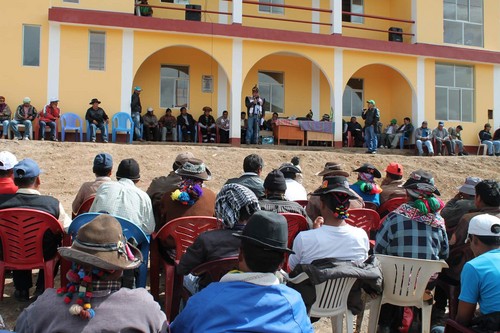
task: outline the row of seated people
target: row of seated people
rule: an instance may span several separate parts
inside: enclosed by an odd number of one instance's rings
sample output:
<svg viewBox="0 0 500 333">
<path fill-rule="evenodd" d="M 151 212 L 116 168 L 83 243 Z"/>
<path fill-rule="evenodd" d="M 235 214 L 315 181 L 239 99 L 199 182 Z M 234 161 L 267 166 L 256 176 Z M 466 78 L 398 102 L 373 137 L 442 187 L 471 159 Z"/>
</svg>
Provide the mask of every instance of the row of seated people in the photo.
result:
<svg viewBox="0 0 500 333">
<path fill-rule="evenodd" d="M 155 179 L 148 190 L 154 203 L 158 199 L 160 225 L 151 222 L 151 208 L 146 216 L 140 214 L 144 212 L 144 198 L 133 184 L 140 179 L 139 166 L 135 161 L 129 159 L 121 162 L 117 172 L 118 182 L 106 182 L 98 188 L 91 211 L 104 211 L 121 216 L 125 214 L 139 214 L 129 220 L 134 221 L 142 221 L 141 228 L 149 233 L 176 217 L 175 214 L 211 216 L 216 215 L 239 222 L 240 212 L 227 208 L 229 202 L 253 202 L 255 207 L 255 199 L 249 192 L 237 187 L 227 186 L 217 195 L 202 186 L 204 181 L 210 179 L 210 172 L 202 162 L 194 159 L 188 154 L 182 154 L 174 164 L 174 170 L 169 176 Z M 376 253 L 436 260 L 445 258 L 448 253 L 448 244 L 443 219 L 436 213 L 443 207 L 435 197 L 439 192 L 433 182 L 432 175 L 421 170 L 412 174 L 403 186 L 408 196 L 409 202 L 388 215 L 386 220 L 377 234 L 375 249 Z M 290 256 L 289 263 L 290 269 L 298 263 L 308 264 L 330 252 L 331 244 L 339 245 L 339 257 L 343 259 L 342 254 L 359 255 L 366 259 L 369 250 L 368 237 L 364 231 L 348 230 L 345 220 L 348 216 L 351 200 L 359 200 L 359 196 L 352 191 L 345 177 L 345 173 L 338 164 L 332 163 L 323 170 L 323 185 L 314 192 L 314 197 L 318 197 L 320 215 L 313 220 L 311 233 L 301 232 L 294 241 L 292 249 L 295 253 Z M 287 187 L 282 171 L 272 171 L 263 183 L 265 199 L 258 201 L 260 208 L 271 207 L 277 212 L 279 207 L 294 206 L 288 202 L 282 200 Z M 173 331 L 177 323 L 180 331 L 193 331 L 204 325 L 202 320 L 198 321 L 190 317 L 194 313 L 199 312 L 196 307 L 199 302 L 206 302 L 207 293 L 201 292 L 199 297 L 191 301 L 172 326 Z M 228 183 L 243 183 L 250 189 L 263 180 L 258 177 L 264 163 L 257 156 L 244 161 L 244 169 L 247 174 Z M 378 194 L 372 178 L 380 178 L 380 172 L 370 165 L 363 165 L 359 170 L 358 188 L 364 188 L 370 194 Z M 19 179 L 38 179 L 37 165 L 25 160 L 13 170 L 16 184 L 23 186 Z M 134 207 L 125 206 L 118 200 L 110 200 L 117 188 L 129 188 L 130 193 L 135 193 Z M 112 165 L 110 155 L 101 154 L 96 157 L 96 164 Z M 394 233 L 395 227 L 405 230 L 404 235 L 412 234 L 421 235 L 414 240 L 407 237 L 399 238 L 398 233 Z M 498 183 L 494 181 L 494 186 L 489 186 L 494 197 L 500 197 Z M 248 172 L 248 162 L 254 160 L 258 166 L 256 172 Z M 333 237 L 335 241 L 322 242 L 311 244 L 310 237 L 314 239 L 329 239 Z M 406 248 L 411 248 L 413 240 L 421 245 L 409 253 Z M 424 247 L 420 242 L 430 237 L 434 240 Z M 228 325 L 225 318 L 216 318 L 220 325 Z M 427 216 L 424 222 L 414 217 L 420 214 Z M 167 242 L 163 245 L 167 254 L 172 245 Z M 246 266 L 240 267 L 244 272 L 253 271 Z M 243 217 L 251 215 L 245 206 Z M 292 167 L 288 166 L 283 171 L 293 171 Z M 283 245 L 278 252 L 286 252 Z M 385 318 L 395 318 L 391 316 L 381 316 L 381 320 Z M 207 209 L 211 210 L 201 214 L 197 213 Z M 277 221 L 276 216 L 267 219 Z M 166 186 L 172 186 L 162 193 Z M 21 173 L 25 177 L 15 177 Z M 314 204 L 314 200 L 310 200 L 308 204 Z M 259 220 L 267 220 L 260 215 Z M 300 312 L 300 304 L 296 304 Z M 212 205 L 206 205 L 211 201 Z"/>
</svg>

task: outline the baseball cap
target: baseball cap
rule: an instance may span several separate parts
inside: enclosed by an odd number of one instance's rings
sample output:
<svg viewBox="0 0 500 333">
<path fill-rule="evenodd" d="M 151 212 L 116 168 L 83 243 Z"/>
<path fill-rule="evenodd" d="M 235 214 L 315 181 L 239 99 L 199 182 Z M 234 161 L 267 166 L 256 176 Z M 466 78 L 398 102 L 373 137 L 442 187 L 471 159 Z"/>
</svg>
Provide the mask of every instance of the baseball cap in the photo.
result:
<svg viewBox="0 0 500 333">
<path fill-rule="evenodd" d="M 366 102 L 374 105 L 376 105 L 375 101 L 372 99 L 370 100 L 369 100 Z"/>
<path fill-rule="evenodd" d="M 397 122 L 397 120 L 396 119 L 392 119 L 391 122 L 391 124 L 396 124 Z"/>
<path fill-rule="evenodd" d="M 493 215 L 487 214 L 480 214 L 482 215 L 477 215 L 472 218 L 469 223 L 468 231 L 468 235 L 487 236 L 500 236 L 500 218 Z M 469 239 L 469 237 L 466 238 Z"/>
<path fill-rule="evenodd" d="M 442 121 L 441 121 L 437 123 L 439 124 L 437 125 L 444 126 L 444 122 Z"/>
<path fill-rule="evenodd" d="M 96 155 L 94 159 L 93 166 L 93 171 L 95 172 L 99 170 L 111 169 L 113 165 L 113 160 L 111 155 L 107 153 L 101 153 L 97 155 Z"/>
<path fill-rule="evenodd" d="M 133 89 L 136 91 L 142 91 L 142 88 L 139 86 L 137 86 Z"/>
<path fill-rule="evenodd" d="M 23 99 L 23 103 L 30 103 L 31 101 L 30 97 L 26 97 Z"/>
<path fill-rule="evenodd" d="M 482 179 L 478 177 L 467 177 L 464 184 L 457 188 L 459 192 L 474 196 L 476 195 L 475 188 L 475 187 L 478 183 L 482 181 Z"/>
<path fill-rule="evenodd" d="M 147 112 L 152 112 L 155 110 L 151 107 L 148 107 L 147 110 Z"/>
<path fill-rule="evenodd" d="M 58 102 L 59 102 L 59 99 L 56 97 L 52 97 L 49 99 L 49 103 Z"/>
<path fill-rule="evenodd" d="M 395 162 L 391 162 L 387 167 L 385 170 L 386 172 L 394 175 L 403 176 L 403 168 L 401 164 Z"/>
<path fill-rule="evenodd" d="M 18 162 L 13 168 L 14 178 L 20 179 L 25 178 L 33 178 L 38 176 L 42 172 L 41 171 L 38 165 L 34 160 L 27 158 Z"/>
<path fill-rule="evenodd" d="M 0 170 L 8 170 L 13 169 L 13 168 L 18 162 L 18 161 L 15 155 L 10 152 L 6 151 L 2 151 L 1 153 L 0 151 Z"/>
</svg>

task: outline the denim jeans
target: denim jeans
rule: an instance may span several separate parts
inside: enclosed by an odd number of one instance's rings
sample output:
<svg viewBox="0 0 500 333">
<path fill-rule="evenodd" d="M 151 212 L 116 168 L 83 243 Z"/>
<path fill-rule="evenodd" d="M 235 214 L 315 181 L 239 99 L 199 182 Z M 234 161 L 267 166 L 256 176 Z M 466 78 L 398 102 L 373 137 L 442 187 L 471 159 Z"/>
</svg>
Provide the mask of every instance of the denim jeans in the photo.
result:
<svg viewBox="0 0 500 333">
<path fill-rule="evenodd" d="M 259 129 L 259 117 L 255 116 L 249 116 L 248 121 L 248 125 L 246 135 L 246 143 L 249 144 L 256 144 L 258 143 Z"/>
<path fill-rule="evenodd" d="M 365 129 L 365 139 L 368 150 L 368 151 L 372 152 L 377 150 L 377 136 L 375 133 L 375 128 L 372 124 L 371 126 L 367 126 Z"/>
<path fill-rule="evenodd" d="M 29 138 L 32 130 L 32 124 L 30 120 L 13 120 L 9 123 L 13 131 L 16 138 L 21 139 L 22 137 L 20 133 L 18 128 L 18 124 L 21 124 L 25 126 L 25 131 L 24 133 L 25 137 Z"/>
<path fill-rule="evenodd" d="M 9 125 L 10 121 L 9 120 L 5 120 L 3 121 L 2 122 L 2 134 L 6 139 L 8 135 Z"/>
<path fill-rule="evenodd" d="M 456 139 L 452 139 L 451 142 L 451 148 L 453 153 L 456 153 L 455 148 L 455 144 L 458 148 L 458 152 L 460 153 L 463 153 L 463 142 L 460 140 Z"/>
<path fill-rule="evenodd" d="M 98 129 L 101 131 L 103 141 L 106 142 L 108 141 L 108 129 L 106 124 L 104 123 L 98 125 L 91 123 L 90 126 L 90 133 L 91 141 L 95 141 L 96 139 L 96 133 Z"/>
<path fill-rule="evenodd" d="M 429 154 L 434 154 L 433 148 L 431 140 L 421 141 L 423 140 L 416 140 L 416 145 L 420 156 L 424 155 L 423 154 L 423 145 L 424 145 L 428 148 Z"/>
<path fill-rule="evenodd" d="M 500 154 L 500 141 L 498 140 L 493 141 L 489 140 L 483 140 L 482 143 L 487 145 L 487 149 L 488 155 L 496 154 Z"/>
<path fill-rule="evenodd" d="M 131 115 L 134 125 L 134 130 L 136 139 L 138 140 L 142 139 L 140 128 L 140 113 L 138 112 L 132 112 Z"/>
<path fill-rule="evenodd" d="M 39 122 L 39 138 L 42 139 L 45 137 L 46 126 L 49 126 L 50 128 L 50 139 L 55 139 L 56 137 L 56 122 L 54 121 L 50 121 L 46 122 L 41 120 Z"/>
</svg>

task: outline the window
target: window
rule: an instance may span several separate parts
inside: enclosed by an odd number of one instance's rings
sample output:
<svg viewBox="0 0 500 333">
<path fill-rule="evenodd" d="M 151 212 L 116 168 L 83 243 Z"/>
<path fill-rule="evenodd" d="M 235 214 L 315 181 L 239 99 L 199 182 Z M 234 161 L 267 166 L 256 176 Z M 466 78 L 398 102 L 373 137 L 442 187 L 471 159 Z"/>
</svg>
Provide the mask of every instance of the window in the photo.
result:
<svg viewBox="0 0 500 333">
<path fill-rule="evenodd" d="M 444 42 L 447 43 L 483 47 L 483 0 L 444 0 Z"/>
<path fill-rule="evenodd" d="M 189 66 L 163 65 L 161 66 L 160 81 L 160 108 L 177 107 L 181 107 L 183 106 L 188 107 L 189 91 Z"/>
<path fill-rule="evenodd" d="M 363 0 L 342 0 L 342 11 L 347 12 L 359 14 L 364 14 L 364 11 Z M 342 21 L 346 22 L 359 23 L 364 23 L 364 17 L 360 16 L 357 16 L 349 14 L 344 14 L 343 12 L 342 16 Z"/>
<path fill-rule="evenodd" d="M 89 33 L 89 69 L 92 70 L 101 70 L 101 71 L 105 69 L 105 48 L 106 36 L 105 32 L 91 31 Z"/>
<path fill-rule="evenodd" d="M 63 2 L 70 3 L 77 3 L 78 5 L 79 1 L 80 0 L 63 0 Z"/>
<path fill-rule="evenodd" d="M 284 113 L 284 74 L 281 72 L 258 72 L 258 82 L 260 97 L 265 99 L 264 110 L 271 112 Z"/>
<path fill-rule="evenodd" d="M 436 78 L 436 89 L 435 87 L 436 100 L 435 104 L 436 120 L 462 121 L 469 122 L 474 122 L 474 70 L 472 66 L 467 66 L 448 64 L 436 64 L 435 74 Z"/>
<path fill-rule="evenodd" d="M 27 25 L 23 25 L 23 66 L 40 66 L 40 39 L 41 27 L 39 26 Z"/>
<path fill-rule="evenodd" d="M 259 11 L 262 12 L 273 14 L 284 14 L 284 7 L 280 7 L 267 5 L 268 4 L 282 5 L 284 4 L 284 0 L 259 0 L 259 3 L 264 3 L 261 5 L 259 5 Z"/>
<path fill-rule="evenodd" d="M 363 107 L 363 79 L 351 78 L 348 82 L 343 95 L 343 112 L 342 114 L 344 117 L 361 116 Z"/>
</svg>

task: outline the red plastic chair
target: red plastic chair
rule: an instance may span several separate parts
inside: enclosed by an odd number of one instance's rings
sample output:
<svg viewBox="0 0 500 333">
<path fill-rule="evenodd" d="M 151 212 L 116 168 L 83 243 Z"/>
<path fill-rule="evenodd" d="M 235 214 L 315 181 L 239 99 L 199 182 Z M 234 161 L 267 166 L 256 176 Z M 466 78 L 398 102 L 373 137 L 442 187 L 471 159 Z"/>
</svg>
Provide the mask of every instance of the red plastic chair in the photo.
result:
<svg viewBox="0 0 500 333">
<path fill-rule="evenodd" d="M 308 204 L 308 200 L 295 200 L 295 202 L 302 206 L 305 209 L 306 208 Z"/>
<path fill-rule="evenodd" d="M 407 202 L 407 198 L 405 197 L 398 197 L 389 200 L 385 202 L 379 207 L 377 211 L 379 214 L 380 218 L 382 218 L 397 208 L 401 205 Z"/>
<path fill-rule="evenodd" d="M 159 298 L 159 269 L 161 264 L 164 268 L 165 276 L 165 312 L 169 321 L 172 321 L 178 313 L 182 286 L 183 276 L 175 273 L 175 268 L 180 259 L 187 249 L 201 233 L 218 228 L 218 220 L 214 217 L 192 216 L 188 217 L 183 217 L 172 220 L 166 224 L 156 233 L 152 235 L 152 242 L 150 252 L 150 274 L 151 294 L 157 301 Z M 159 247 L 158 243 L 167 240 L 170 236 L 175 242 L 176 255 L 174 265 L 162 259 L 159 253 Z"/>
<path fill-rule="evenodd" d="M 201 131 L 201 125 L 198 121 L 197 124 L 197 129 L 198 139 L 198 143 L 203 143 L 203 135 Z M 220 143 L 219 129 L 216 125 L 215 127 L 216 131 L 215 143 Z M 207 142 L 210 143 L 210 142 L 211 141 Z"/>
<path fill-rule="evenodd" d="M 363 208 L 368 209 L 370 209 L 376 211 L 377 211 L 379 207 L 373 202 L 367 201 L 364 202 L 365 207 Z"/>
<path fill-rule="evenodd" d="M 371 209 L 363 208 L 358 208 L 354 209 L 348 209 L 349 216 L 346 220 L 347 223 L 353 226 L 358 227 L 364 230 L 367 234 L 370 239 L 370 232 L 373 230 L 377 230 L 379 226 L 380 222 L 380 218 L 377 212 Z M 371 248 L 375 245 L 375 240 L 370 240 Z"/>
<path fill-rule="evenodd" d="M 82 203 L 78 209 L 76 214 L 74 213 L 72 213 L 72 219 L 76 218 L 75 217 L 84 213 L 88 213 L 89 212 L 93 202 L 95 198 L 95 195 L 88 197 L 83 203 Z"/>
<path fill-rule="evenodd" d="M 449 319 L 446 322 L 445 329 L 444 333 L 475 333 L 475 331 L 467 327 L 461 325 L 453 320 Z"/>
<path fill-rule="evenodd" d="M 295 238 L 299 232 L 304 231 L 309 229 L 309 226 L 305 217 L 299 214 L 291 213 L 279 213 L 286 218 L 288 226 L 288 246 L 290 249 L 293 247 L 293 243 Z M 289 272 L 288 261 L 288 254 L 285 254 L 285 260 L 283 266 L 287 272 Z"/>
<path fill-rule="evenodd" d="M 57 253 L 54 258 L 47 261 L 44 260 L 43 251 L 43 235 L 49 229 L 54 235 L 63 234 L 63 230 L 57 219 L 48 213 L 33 209 L 19 208 L 9 208 L 0 211 L 0 238 L 2 241 L 3 261 L 0 261 L 0 300 L 4 299 L 3 298 L 5 270 L 21 270 L 44 269 L 45 288 L 53 288 L 54 284 L 54 270 L 57 262 L 60 258 Z"/>
</svg>

